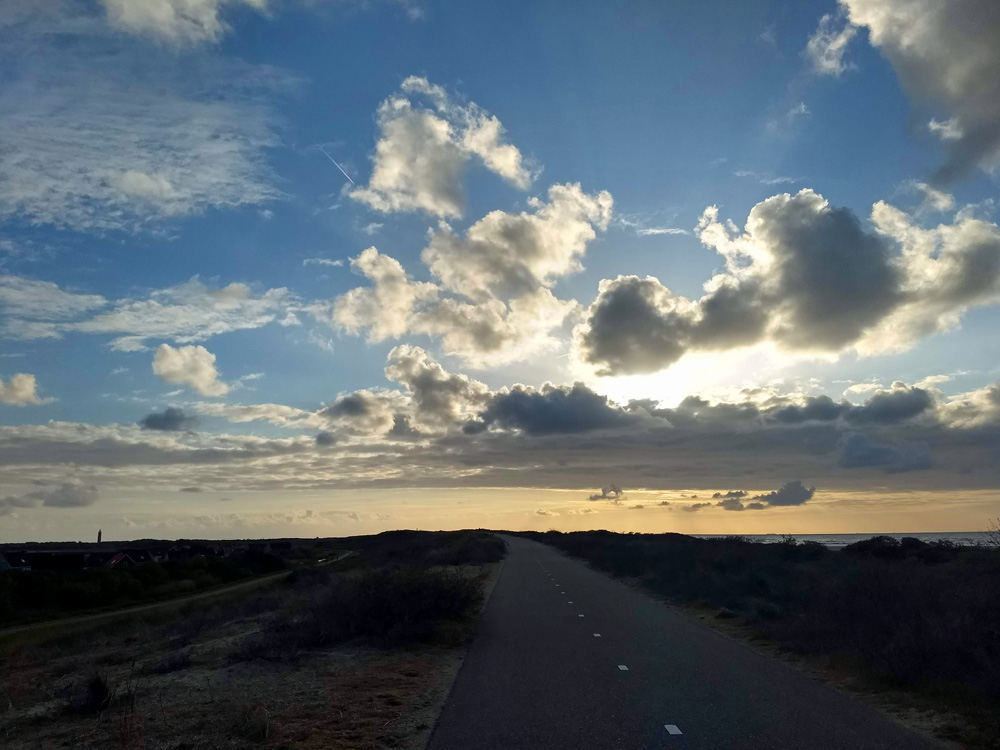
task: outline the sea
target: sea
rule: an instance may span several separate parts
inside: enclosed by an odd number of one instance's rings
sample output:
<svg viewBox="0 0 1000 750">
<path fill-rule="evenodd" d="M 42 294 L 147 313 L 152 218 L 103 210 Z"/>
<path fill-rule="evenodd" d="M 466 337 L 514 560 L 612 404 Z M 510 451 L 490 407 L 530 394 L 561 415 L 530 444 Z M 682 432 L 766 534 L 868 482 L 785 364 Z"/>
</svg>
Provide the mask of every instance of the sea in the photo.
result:
<svg viewBox="0 0 1000 750">
<path fill-rule="evenodd" d="M 971 531 L 965 532 L 885 533 L 881 534 L 867 533 L 836 534 L 748 534 L 740 535 L 754 542 L 771 543 L 781 542 L 787 535 L 801 542 L 810 541 L 817 542 L 831 548 L 841 548 L 858 541 L 878 536 L 887 536 L 896 538 L 913 537 L 926 542 L 945 541 L 964 546 L 985 545 L 989 543 L 989 533 L 984 531 Z M 720 538 L 728 535 L 719 534 L 699 534 L 694 536 L 705 538 Z"/>
</svg>

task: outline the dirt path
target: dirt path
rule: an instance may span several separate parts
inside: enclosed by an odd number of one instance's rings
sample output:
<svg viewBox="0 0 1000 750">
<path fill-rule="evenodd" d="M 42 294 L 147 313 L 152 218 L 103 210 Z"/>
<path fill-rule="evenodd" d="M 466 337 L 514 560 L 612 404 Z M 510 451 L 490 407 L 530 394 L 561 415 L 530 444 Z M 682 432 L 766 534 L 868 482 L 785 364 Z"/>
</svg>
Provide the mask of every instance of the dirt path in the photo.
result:
<svg viewBox="0 0 1000 750">
<path fill-rule="evenodd" d="M 253 578 L 230 585 L 205 591 L 179 598 L 128 607 L 109 611 L 43 621 L 0 630 L 0 639 L 15 635 L 21 635 L 51 627 L 67 627 L 84 624 L 88 624 L 181 605 L 243 590 L 249 590 L 289 575 L 294 571 L 284 570 L 279 572 Z M 316 568 L 331 565 L 344 559 L 354 553 L 349 551 L 309 567 Z"/>
</svg>

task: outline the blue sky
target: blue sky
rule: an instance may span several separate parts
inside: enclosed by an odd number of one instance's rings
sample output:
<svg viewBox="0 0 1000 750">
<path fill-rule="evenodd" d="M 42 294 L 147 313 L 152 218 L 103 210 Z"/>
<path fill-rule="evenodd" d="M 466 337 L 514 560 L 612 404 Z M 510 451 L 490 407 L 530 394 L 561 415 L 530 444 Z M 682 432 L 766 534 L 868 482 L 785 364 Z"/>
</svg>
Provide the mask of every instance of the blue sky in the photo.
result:
<svg viewBox="0 0 1000 750">
<path fill-rule="evenodd" d="M 235 535 L 302 531 L 300 519 L 329 512 L 323 534 L 347 513 L 364 530 L 411 524 L 464 525 L 443 492 L 490 492 L 497 523 L 531 525 L 553 492 L 584 494 L 540 517 L 545 523 L 581 524 L 589 490 L 613 484 L 686 510 L 690 493 L 743 486 L 763 496 L 800 479 L 817 492 L 764 513 L 733 514 L 724 506 L 628 518 L 635 528 L 688 528 L 685 524 L 809 530 L 834 518 L 846 529 L 885 524 L 880 515 L 857 521 L 859 492 L 963 491 L 976 498 L 971 510 L 949 509 L 930 496 L 912 500 L 923 526 L 980 525 L 997 506 L 987 493 L 996 487 L 1000 298 L 1000 238 L 995 213 L 1000 122 L 994 79 L 999 20 L 988 0 L 965 0 L 948 15 L 929 0 L 721 3 L 564 3 L 350 2 L 235 0 L 15 0 L 0 11 L 0 74 L 0 332 L 0 538 L 66 534 L 84 517 L 139 531 Z M 750 421 L 683 417 L 686 396 L 753 416 Z M 780 408 L 804 409 L 822 397 L 842 406 L 824 418 L 782 422 Z M 371 511 L 389 493 L 409 492 L 422 516 Z M 917 402 L 924 406 L 879 420 L 849 409 Z M 649 465 L 633 465 L 632 442 L 648 451 Z M 686 449 L 718 461 L 692 468 Z M 814 445 L 807 461 L 788 445 Z M 312 513 L 283 523 L 274 512 Z"/>
</svg>

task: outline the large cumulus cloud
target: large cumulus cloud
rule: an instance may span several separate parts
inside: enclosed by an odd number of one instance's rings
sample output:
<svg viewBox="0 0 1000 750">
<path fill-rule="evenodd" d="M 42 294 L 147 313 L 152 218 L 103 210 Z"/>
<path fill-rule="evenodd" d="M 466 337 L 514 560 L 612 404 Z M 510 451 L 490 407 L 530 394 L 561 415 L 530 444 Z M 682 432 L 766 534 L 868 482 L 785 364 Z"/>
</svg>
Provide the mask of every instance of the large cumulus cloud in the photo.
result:
<svg viewBox="0 0 1000 750">
<path fill-rule="evenodd" d="M 942 139 L 950 154 L 947 161 L 938 171 L 936 177 L 940 183 L 960 177 L 977 167 L 995 168 L 1000 152 L 1000 31 L 1000 4 L 991 0 L 841 0 L 853 24 L 867 27 L 871 43 L 885 55 L 897 73 L 903 86 L 919 106 L 929 109 L 942 120 L 931 117 L 928 128 Z"/>
<path fill-rule="evenodd" d="M 580 383 L 574 385 L 559 387 L 547 382 L 540 390 L 520 385 L 496 393 L 477 420 L 466 425 L 466 432 L 477 433 L 491 426 L 518 431 L 531 435 L 563 434 L 622 427 L 638 421 L 636 415 L 628 412 Z"/>
<path fill-rule="evenodd" d="M 837 353 L 851 349 L 867 354 L 907 349 L 921 336 L 953 327 L 969 307 L 1000 301 L 1000 228 L 961 211 L 954 223 L 922 230 L 906 214 L 880 201 L 871 213 L 875 231 L 866 230 L 850 210 L 833 207 L 818 193 L 806 188 L 795 195 L 778 194 L 754 206 L 741 233 L 732 222 L 721 222 L 714 206 L 705 211 L 696 230 L 703 244 L 717 251 L 725 261 L 725 269 L 706 282 L 703 297 L 694 301 L 674 292 L 653 277 L 622 276 L 600 282 L 598 294 L 573 332 L 575 357 L 602 376 L 653 372 L 668 367 L 690 351 L 726 350 L 767 341 L 784 351 L 816 354 Z"/>
<path fill-rule="evenodd" d="M 465 198 L 462 180 L 466 165 L 474 157 L 484 166 L 515 186 L 524 189 L 530 186 L 532 175 L 519 150 L 504 140 L 505 131 L 499 120 L 473 103 L 458 104 L 440 87 L 420 77 L 410 76 L 403 81 L 400 92 L 388 98 L 380 105 L 378 113 L 379 138 L 376 147 L 373 170 L 368 185 L 356 188 L 350 192 L 351 197 L 381 212 L 423 211 L 439 217 L 458 218 L 464 213 Z"/>
<path fill-rule="evenodd" d="M 580 259 L 598 231 L 608 226 L 613 203 L 609 193 L 586 194 L 578 184 L 552 185 L 547 201 L 530 200 L 531 211 L 516 214 L 494 211 L 472 225 L 462 237 L 443 223 L 432 234 L 422 256 L 436 282 L 413 281 L 398 261 L 370 247 L 351 261 L 352 268 L 370 280 L 373 286 L 354 288 L 327 305 L 313 305 L 310 309 L 318 319 L 354 335 L 365 332 L 372 343 L 409 334 L 425 334 L 439 339 L 445 353 L 461 357 L 468 365 L 483 367 L 513 361 L 561 346 L 554 334 L 579 307 L 577 301 L 558 299 L 550 289 L 558 278 L 581 268 Z"/>
</svg>

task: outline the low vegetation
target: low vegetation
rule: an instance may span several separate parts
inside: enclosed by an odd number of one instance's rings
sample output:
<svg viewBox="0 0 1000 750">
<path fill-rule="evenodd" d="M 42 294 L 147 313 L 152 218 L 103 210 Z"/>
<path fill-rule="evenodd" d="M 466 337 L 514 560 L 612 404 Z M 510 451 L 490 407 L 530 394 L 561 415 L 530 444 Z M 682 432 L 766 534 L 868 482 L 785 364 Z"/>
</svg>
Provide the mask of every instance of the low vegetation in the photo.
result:
<svg viewBox="0 0 1000 750">
<path fill-rule="evenodd" d="M 119 607 L 187 595 L 222 584 L 232 583 L 258 575 L 277 572 L 288 568 L 288 561 L 277 555 L 249 550 L 226 557 L 196 556 L 185 560 L 143 563 L 127 568 L 68 571 L 37 570 L 29 571 L 16 570 L 0 571 L 0 627 L 112 607 Z"/>
<path fill-rule="evenodd" d="M 506 549 L 495 536 L 484 532 L 400 533 L 336 540 L 337 547 L 353 554 L 329 566 L 297 569 L 267 588 L 177 605 L 165 612 L 139 614 L 101 626 L 16 634 L 0 645 L 0 748 L 24 750 L 46 747 L 191 750 L 251 747 L 342 748 L 422 748 L 476 622 L 488 578 Z"/>
<path fill-rule="evenodd" d="M 798 543 L 790 537 L 780 544 L 755 543 L 740 537 L 705 539 L 676 534 L 620 534 L 596 531 L 592 532 L 529 534 L 616 576 L 638 579 L 644 587 L 674 602 L 715 608 L 717 618 L 739 618 L 789 651 L 821 657 L 863 679 L 868 687 L 905 690 L 964 712 L 980 727 L 970 741 L 974 743 L 1000 737 L 1000 547 L 959 547 L 948 543 L 926 543 L 914 538 L 875 537 L 836 551 L 815 543 Z"/>
</svg>

